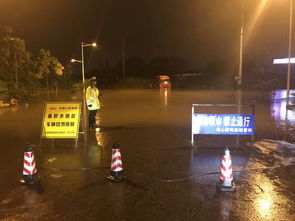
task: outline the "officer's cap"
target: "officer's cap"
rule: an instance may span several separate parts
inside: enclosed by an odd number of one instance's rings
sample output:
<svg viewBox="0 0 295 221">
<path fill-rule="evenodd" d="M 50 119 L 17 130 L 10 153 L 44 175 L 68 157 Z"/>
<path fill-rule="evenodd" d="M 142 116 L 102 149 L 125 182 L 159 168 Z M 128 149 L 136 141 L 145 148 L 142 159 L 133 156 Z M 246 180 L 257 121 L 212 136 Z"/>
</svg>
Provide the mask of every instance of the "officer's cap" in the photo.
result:
<svg viewBox="0 0 295 221">
<path fill-rule="evenodd" d="M 92 79 L 91 77 L 89 81 L 92 82 L 96 81 L 96 77 L 92 77 Z"/>
</svg>

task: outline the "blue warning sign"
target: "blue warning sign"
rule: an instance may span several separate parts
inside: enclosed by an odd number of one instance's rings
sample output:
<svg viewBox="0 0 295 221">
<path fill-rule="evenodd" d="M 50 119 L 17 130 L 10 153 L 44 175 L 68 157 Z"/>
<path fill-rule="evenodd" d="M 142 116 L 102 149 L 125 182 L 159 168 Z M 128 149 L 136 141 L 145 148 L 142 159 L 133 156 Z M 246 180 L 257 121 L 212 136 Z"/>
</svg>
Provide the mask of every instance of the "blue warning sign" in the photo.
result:
<svg viewBox="0 0 295 221">
<path fill-rule="evenodd" d="M 254 115 L 246 114 L 198 114 L 196 113 L 192 115 L 192 134 L 202 134 L 223 135 L 254 135 Z"/>
</svg>

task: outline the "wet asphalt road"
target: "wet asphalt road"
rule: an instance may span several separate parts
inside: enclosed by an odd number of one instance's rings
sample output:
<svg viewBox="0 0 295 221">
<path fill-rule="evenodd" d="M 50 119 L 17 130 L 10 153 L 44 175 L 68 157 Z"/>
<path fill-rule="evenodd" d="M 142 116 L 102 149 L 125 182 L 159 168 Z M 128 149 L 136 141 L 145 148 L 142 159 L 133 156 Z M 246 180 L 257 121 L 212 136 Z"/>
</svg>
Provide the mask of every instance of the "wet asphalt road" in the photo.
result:
<svg viewBox="0 0 295 221">
<path fill-rule="evenodd" d="M 280 91 L 270 94 L 264 94 L 252 92 L 222 91 L 201 91 L 115 90 L 103 90 L 101 99 L 103 107 L 99 114 L 98 122 L 101 126 L 100 132 L 87 131 L 85 140 L 81 134 L 76 148 L 74 140 L 40 140 L 40 132 L 44 103 L 40 102 L 27 107 L 21 106 L 0 110 L 1 159 L 0 164 L 0 220 L 211 220 L 295 220 L 295 194 L 294 137 L 295 119 L 293 112 L 284 110 L 284 92 Z M 190 143 L 191 103 L 239 103 L 256 105 L 255 128 L 255 141 L 253 145 L 249 144 L 250 139 L 246 137 L 220 136 L 202 136 L 198 138 L 198 146 L 192 147 Z M 219 178 L 221 159 L 226 145 L 230 145 L 234 177 L 238 190 L 234 193 L 218 193 L 215 186 Z M 18 181 L 22 176 L 24 146 L 27 141 L 33 144 L 38 173 L 41 178 L 40 185 L 29 187 L 20 185 Z M 111 183 L 105 178 L 110 172 L 111 148 L 116 141 L 120 143 L 124 172 L 128 177 L 123 183 Z M 44 101 L 77 101 L 79 97 L 63 93 L 57 95 L 53 93 L 49 97 L 44 96 Z"/>
</svg>

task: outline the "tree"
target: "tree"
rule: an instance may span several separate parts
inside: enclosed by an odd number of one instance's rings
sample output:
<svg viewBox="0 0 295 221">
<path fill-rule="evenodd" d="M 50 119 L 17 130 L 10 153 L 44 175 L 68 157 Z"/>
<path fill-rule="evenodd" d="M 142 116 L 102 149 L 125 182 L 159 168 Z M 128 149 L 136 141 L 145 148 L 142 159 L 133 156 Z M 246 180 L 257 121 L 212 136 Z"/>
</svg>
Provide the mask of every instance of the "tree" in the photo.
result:
<svg viewBox="0 0 295 221">
<path fill-rule="evenodd" d="M 13 28 L 9 26 L 3 26 L 3 32 L 5 36 L 0 38 L 0 79 L 7 83 L 8 92 L 7 97 L 8 101 L 13 98 L 17 99 L 21 102 L 28 102 L 34 94 L 34 90 L 41 80 L 45 79 L 47 88 L 49 88 L 50 83 L 54 82 L 56 85 L 63 73 L 64 68 L 57 58 L 51 56 L 50 51 L 42 49 L 40 50 L 39 55 L 36 60 L 30 52 L 26 50 L 25 41 L 17 37 L 13 36 Z"/>
<path fill-rule="evenodd" d="M 13 36 L 13 28 L 9 26 L 4 26 L 3 28 L 5 36 L 0 39 L 0 78 L 7 83 L 7 94 L 5 99 L 9 102 L 12 98 L 16 99 L 20 102 L 27 102 L 33 98 L 34 94 L 34 89 L 33 84 L 35 77 L 33 70 L 34 70 L 34 62 L 32 59 L 32 54 L 26 50 L 25 41 L 17 37 Z"/>
<path fill-rule="evenodd" d="M 4 25 L 3 27 L 2 25 L 2 30 L 6 36 L 7 34 L 9 37 L 12 33 L 13 35 L 14 30 L 13 27 L 12 27 L 8 25 Z"/>
<path fill-rule="evenodd" d="M 71 88 L 74 83 L 75 77 L 74 79 L 73 73 L 72 66 L 71 64 L 67 64 L 64 69 L 63 73 L 59 78 L 60 85 L 62 88 L 66 88 L 67 89 Z"/>
<path fill-rule="evenodd" d="M 37 58 L 37 77 L 46 81 L 46 86 L 48 90 L 49 88 L 49 84 L 53 82 L 57 82 L 57 77 L 62 75 L 64 67 L 62 65 L 58 60 L 58 59 L 52 56 L 49 50 L 41 49 Z"/>
<path fill-rule="evenodd" d="M 31 75 L 32 66 L 31 53 L 26 50 L 25 44 L 24 40 L 20 39 L 21 38 L 5 36 L 0 41 L 0 63 L 1 79 L 9 82 L 13 82 L 18 85 L 19 80 L 24 80 L 28 79 L 28 75 Z"/>
</svg>

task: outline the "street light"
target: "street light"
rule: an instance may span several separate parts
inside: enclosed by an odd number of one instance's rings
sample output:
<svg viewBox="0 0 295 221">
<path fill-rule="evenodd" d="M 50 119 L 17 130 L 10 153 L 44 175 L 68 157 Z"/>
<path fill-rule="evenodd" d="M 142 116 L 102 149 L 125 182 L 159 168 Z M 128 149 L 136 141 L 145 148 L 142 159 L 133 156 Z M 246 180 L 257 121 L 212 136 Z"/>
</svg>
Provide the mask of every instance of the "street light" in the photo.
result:
<svg viewBox="0 0 295 221">
<path fill-rule="evenodd" d="M 82 75 L 83 89 L 83 93 L 82 97 L 83 101 L 83 106 L 84 114 L 83 118 L 84 124 L 84 128 L 88 128 L 85 126 L 87 125 L 86 120 L 86 109 L 85 92 L 85 78 L 84 61 L 84 47 L 95 47 L 98 45 L 95 43 L 85 43 L 81 42 L 81 60 L 73 59 L 71 59 L 71 62 L 76 62 L 81 63 Z"/>
<path fill-rule="evenodd" d="M 82 63 L 82 61 L 81 60 L 71 59 L 71 62 L 74 63 L 75 62 Z"/>
<path fill-rule="evenodd" d="M 85 95 L 85 76 L 84 72 L 85 74 L 84 65 L 84 53 L 83 48 L 86 47 L 96 47 L 96 43 L 85 43 L 81 42 L 81 59 L 82 69 L 82 73 L 83 89 L 83 95 Z"/>
<path fill-rule="evenodd" d="M 245 4 L 245 0 L 241 0 L 241 12 L 240 31 L 240 38 L 239 55 L 238 74 L 235 78 L 237 84 L 237 88 L 240 88 L 242 85 L 243 64 L 243 57 L 244 39 L 244 24 Z M 254 15 L 254 17 L 250 23 L 248 30 L 248 36 L 251 32 L 255 24 L 260 16 L 262 11 L 266 4 L 268 0 L 261 0 L 258 6 Z"/>
<path fill-rule="evenodd" d="M 291 54 L 292 38 L 292 25 L 293 9 L 293 0 L 290 0 L 290 4 L 289 21 L 289 36 L 288 53 L 288 63 L 287 80 L 287 106 L 289 105 L 289 101 L 290 87 L 291 68 Z"/>
<path fill-rule="evenodd" d="M 84 100 L 85 92 L 85 77 L 84 62 L 84 47 L 95 47 L 98 45 L 95 43 L 85 43 L 81 42 L 81 60 L 73 59 L 71 59 L 71 62 L 76 62 L 81 63 L 82 69 L 82 74 L 83 90 L 83 98 Z"/>
</svg>

